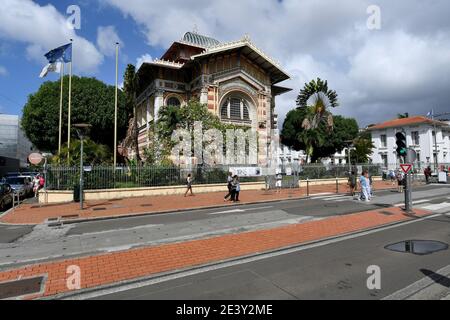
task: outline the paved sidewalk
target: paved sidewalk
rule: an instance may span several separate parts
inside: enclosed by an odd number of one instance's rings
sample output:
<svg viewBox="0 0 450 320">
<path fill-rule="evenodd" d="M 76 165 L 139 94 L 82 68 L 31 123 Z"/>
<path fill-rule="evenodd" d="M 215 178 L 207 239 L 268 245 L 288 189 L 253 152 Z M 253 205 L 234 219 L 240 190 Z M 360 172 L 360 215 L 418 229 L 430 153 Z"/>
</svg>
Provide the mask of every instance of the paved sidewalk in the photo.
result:
<svg viewBox="0 0 450 320">
<path fill-rule="evenodd" d="M 21 297 L 27 299 L 72 292 L 67 285 L 72 274 L 67 272 L 69 266 L 78 266 L 80 271 L 80 289 L 92 288 L 159 274 L 166 272 L 186 269 L 207 264 L 251 255 L 327 238 L 378 227 L 388 224 L 415 219 L 406 215 L 398 207 L 385 209 L 329 218 L 324 220 L 309 222 L 267 230 L 261 230 L 230 235 L 220 236 L 206 239 L 127 250 L 113 253 L 38 264 L 0 272 L 0 283 L 40 276 L 45 276 L 43 290 L 40 294 Z M 428 215 L 427 211 L 415 210 L 416 217 Z"/>
<path fill-rule="evenodd" d="M 85 205 L 85 210 L 81 211 L 79 204 L 73 203 L 56 205 L 40 206 L 36 204 L 23 204 L 0 218 L 0 223 L 19 224 L 38 224 L 46 222 L 49 219 L 60 219 L 64 220 L 79 219 L 91 219 L 157 213 L 222 206 L 232 206 L 233 203 L 223 201 L 224 192 L 216 192 L 214 193 L 207 193 L 185 198 L 178 195 L 145 197 L 106 201 L 87 202 Z M 279 193 L 264 190 L 246 191 L 241 192 L 241 200 L 240 204 L 244 204 L 271 201 L 294 199 L 305 197 L 307 192 L 306 187 L 298 189 L 286 189 Z M 336 193 L 336 185 L 311 186 L 309 189 L 310 195 L 326 193 Z M 391 183 L 380 181 L 375 182 L 375 190 L 395 188 Z M 345 184 L 339 184 L 339 192 L 346 193 L 349 187 Z"/>
</svg>

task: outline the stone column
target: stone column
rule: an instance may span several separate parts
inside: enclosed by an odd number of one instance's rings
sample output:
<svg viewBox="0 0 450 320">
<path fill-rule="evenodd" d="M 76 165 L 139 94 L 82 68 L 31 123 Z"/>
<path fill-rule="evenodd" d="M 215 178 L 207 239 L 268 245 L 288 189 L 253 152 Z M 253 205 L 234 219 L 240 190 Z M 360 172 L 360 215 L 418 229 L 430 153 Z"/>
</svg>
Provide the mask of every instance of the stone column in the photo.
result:
<svg viewBox="0 0 450 320">
<path fill-rule="evenodd" d="M 158 118 L 159 111 L 162 106 L 163 108 L 164 102 L 164 91 L 162 90 L 158 90 L 155 94 L 154 113 L 154 119 L 155 123 L 157 122 Z"/>
</svg>

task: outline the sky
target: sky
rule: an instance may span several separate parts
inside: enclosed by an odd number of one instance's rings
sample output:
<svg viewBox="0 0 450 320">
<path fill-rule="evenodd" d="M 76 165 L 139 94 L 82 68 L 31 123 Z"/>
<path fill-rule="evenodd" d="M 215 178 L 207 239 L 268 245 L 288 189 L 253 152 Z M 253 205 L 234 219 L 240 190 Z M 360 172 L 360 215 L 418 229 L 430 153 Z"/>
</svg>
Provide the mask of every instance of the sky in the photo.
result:
<svg viewBox="0 0 450 320">
<path fill-rule="evenodd" d="M 340 105 L 333 113 L 356 118 L 361 127 L 395 118 L 397 114 L 407 112 L 411 115 L 425 115 L 432 109 L 437 113 L 450 112 L 450 0 L 377 0 L 242 0 L 238 1 L 220 0 L 62 0 L 56 1 L 34 0 L 2 0 L 0 14 L 0 113 L 20 115 L 29 95 L 37 91 L 44 80 L 58 80 L 58 74 L 51 74 L 45 79 L 40 79 L 39 75 L 46 62 L 43 54 L 74 39 L 74 73 L 83 76 L 94 77 L 113 85 L 115 81 L 114 42 L 120 42 L 119 82 L 123 83 L 122 75 L 128 62 L 137 65 L 145 61 L 160 57 L 173 41 L 181 39 L 184 33 L 195 29 L 222 42 L 238 40 L 248 34 L 253 43 L 281 64 L 283 68 L 293 78 L 279 85 L 290 87 L 294 91 L 276 98 L 276 110 L 282 123 L 287 112 L 294 108 L 297 95 L 306 82 L 318 77 L 328 80 L 329 87 L 338 93 Z M 79 8 L 80 18 L 71 10 L 74 5 Z"/>
</svg>

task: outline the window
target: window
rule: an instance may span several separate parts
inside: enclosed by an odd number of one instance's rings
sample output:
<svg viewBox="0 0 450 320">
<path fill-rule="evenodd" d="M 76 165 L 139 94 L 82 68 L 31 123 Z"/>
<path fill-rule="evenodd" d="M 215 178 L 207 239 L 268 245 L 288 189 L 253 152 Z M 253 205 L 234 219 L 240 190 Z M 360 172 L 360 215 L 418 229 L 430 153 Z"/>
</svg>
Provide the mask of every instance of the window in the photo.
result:
<svg viewBox="0 0 450 320">
<path fill-rule="evenodd" d="M 250 120 L 249 111 L 246 101 L 242 99 L 238 98 L 228 98 L 223 104 L 221 108 L 221 118 L 223 119 L 238 120 L 242 120 L 246 121 Z"/>
<path fill-rule="evenodd" d="M 388 156 L 386 155 L 381 155 L 382 161 L 384 167 L 388 167 Z"/>
<path fill-rule="evenodd" d="M 420 139 L 419 132 L 417 131 L 413 131 L 412 133 L 411 131 L 412 141 L 413 145 L 417 145 L 416 146 L 420 145 Z"/>
<path fill-rule="evenodd" d="M 386 148 L 387 146 L 387 136 L 385 135 L 381 135 L 380 140 L 381 138 L 381 146 L 382 148 Z"/>
<path fill-rule="evenodd" d="M 174 97 L 170 97 L 167 101 L 167 106 L 171 106 L 180 107 L 181 105 L 181 104 L 178 98 Z"/>
</svg>

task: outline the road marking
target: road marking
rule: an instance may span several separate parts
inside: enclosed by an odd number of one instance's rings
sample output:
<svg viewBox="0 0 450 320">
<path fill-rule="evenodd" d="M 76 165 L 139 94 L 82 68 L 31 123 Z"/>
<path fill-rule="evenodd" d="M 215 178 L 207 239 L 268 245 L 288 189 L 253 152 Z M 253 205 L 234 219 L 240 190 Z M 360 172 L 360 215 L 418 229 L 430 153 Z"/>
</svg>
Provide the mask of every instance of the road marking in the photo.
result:
<svg viewBox="0 0 450 320">
<path fill-rule="evenodd" d="M 413 205 L 418 204 L 430 202 L 432 200 L 416 200 L 418 201 L 413 201 L 412 203 Z M 394 207 L 400 207 L 405 205 L 404 203 L 401 203 L 394 205 Z"/>
<path fill-rule="evenodd" d="M 404 300 L 422 291 L 423 292 L 429 287 L 436 283 L 432 278 L 426 276 L 410 285 L 391 294 L 381 300 Z M 446 276 L 450 273 L 450 265 L 434 272 L 439 275 Z"/>
<path fill-rule="evenodd" d="M 273 206 L 268 206 L 264 207 L 251 208 L 245 209 L 234 209 L 225 211 L 209 213 L 209 215 L 215 215 L 231 213 L 240 213 L 248 211 L 259 210 L 273 208 Z"/>
<path fill-rule="evenodd" d="M 346 236 L 337 237 L 308 244 L 301 244 L 290 248 L 278 250 L 274 252 L 265 253 L 245 258 L 238 258 L 232 261 L 219 263 L 180 272 L 175 272 L 171 274 L 156 276 L 155 275 L 144 278 L 132 280 L 132 282 L 127 284 L 126 283 L 111 285 L 106 285 L 96 289 L 95 288 L 86 290 L 86 292 L 75 293 L 59 296 L 64 300 L 78 300 L 89 299 L 144 287 L 165 282 L 199 274 L 212 271 L 271 258 L 297 252 L 324 246 L 345 241 L 380 232 L 435 218 L 443 215 L 436 214 L 430 216 L 417 219 L 375 229 L 351 234 Z"/>
<path fill-rule="evenodd" d="M 434 204 L 427 206 L 422 207 L 422 209 L 423 209 L 431 211 L 443 209 L 449 207 L 450 207 L 450 203 L 446 202 L 442 202 L 444 203 Z"/>
</svg>

